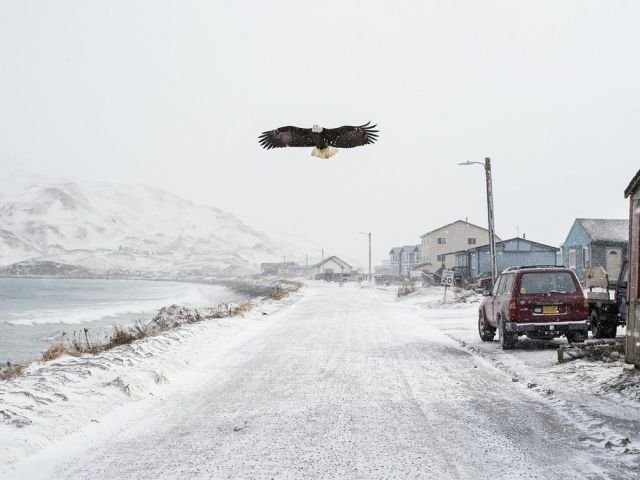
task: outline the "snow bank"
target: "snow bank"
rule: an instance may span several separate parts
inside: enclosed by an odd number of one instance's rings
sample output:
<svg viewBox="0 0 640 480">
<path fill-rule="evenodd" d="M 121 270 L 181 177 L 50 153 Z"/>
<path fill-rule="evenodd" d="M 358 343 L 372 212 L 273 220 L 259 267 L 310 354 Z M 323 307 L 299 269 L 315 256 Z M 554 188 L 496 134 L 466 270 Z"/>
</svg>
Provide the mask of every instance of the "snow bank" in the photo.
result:
<svg viewBox="0 0 640 480">
<path fill-rule="evenodd" d="M 104 415 L 128 403 L 156 394 L 168 384 L 180 385 L 188 381 L 197 369 L 214 361 L 231 346 L 258 333 L 269 326 L 272 313 L 287 307 L 299 298 L 300 294 L 295 293 L 280 301 L 265 300 L 257 304 L 253 310 L 245 315 L 185 324 L 176 329 L 98 354 L 78 357 L 64 357 L 51 362 L 33 364 L 26 370 L 25 375 L 6 382 L 0 382 L 0 449 L 3 463 L 11 464 L 92 422 L 99 422 Z M 162 311 L 158 318 L 174 321 L 183 311 L 178 307 L 173 307 Z"/>
</svg>

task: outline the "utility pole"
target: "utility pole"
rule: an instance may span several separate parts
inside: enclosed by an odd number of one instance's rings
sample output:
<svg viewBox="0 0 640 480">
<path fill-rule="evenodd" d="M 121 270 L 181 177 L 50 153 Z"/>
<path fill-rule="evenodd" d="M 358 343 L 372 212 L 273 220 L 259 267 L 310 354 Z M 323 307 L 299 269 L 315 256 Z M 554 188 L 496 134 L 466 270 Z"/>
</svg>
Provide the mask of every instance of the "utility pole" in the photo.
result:
<svg viewBox="0 0 640 480">
<path fill-rule="evenodd" d="M 488 212 L 489 233 L 492 276 L 492 285 L 495 285 L 497 277 L 496 245 L 495 237 L 494 214 L 491 166 L 491 161 L 489 157 L 486 157 L 484 163 L 486 178 L 487 204 Z"/>
<path fill-rule="evenodd" d="M 490 157 L 485 157 L 484 163 L 468 161 L 457 165 L 469 165 L 476 164 L 483 165 L 485 170 L 488 219 L 489 240 L 490 252 L 490 258 L 492 277 L 492 284 L 495 284 L 497 277 L 496 245 L 495 236 L 494 216 L 492 182 L 491 163 Z"/>
</svg>

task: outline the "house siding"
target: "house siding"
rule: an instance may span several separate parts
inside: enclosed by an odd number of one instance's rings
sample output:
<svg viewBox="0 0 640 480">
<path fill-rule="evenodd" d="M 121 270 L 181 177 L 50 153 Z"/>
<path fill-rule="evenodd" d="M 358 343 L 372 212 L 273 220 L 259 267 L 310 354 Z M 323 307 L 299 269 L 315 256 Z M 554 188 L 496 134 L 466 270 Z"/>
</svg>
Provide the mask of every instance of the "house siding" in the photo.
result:
<svg viewBox="0 0 640 480">
<path fill-rule="evenodd" d="M 583 255 L 583 247 L 590 247 L 590 241 L 586 233 L 579 222 L 575 221 L 562 247 L 562 255 L 563 265 L 573 267 L 579 279 L 582 281 L 584 280 Z M 571 251 L 575 251 L 575 265 L 570 265 Z"/>
<path fill-rule="evenodd" d="M 450 253 L 468 249 L 468 248 L 489 243 L 489 234 L 488 230 L 460 220 L 430 232 L 421 236 L 421 249 L 424 262 L 431 263 L 427 270 L 431 272 L 437 271 L 443 264 L 445 268 L 449 269 L 455 266 L 456 258 Z M 438 238 L 447 238 L 447 244 L 438 244 Z M 475 238 L 475 244 L 469 245 L 468 238 Z M 438 261 L 438 255 L 444 255 L 444 260 Z"/>
<path fill-rule="evenodd" d="M 422 263 L 422 253 L 419 245 L 409 245 L 401 247 L 394 247 L 389 253 L 389 262 L 391 274 L 396 277 L 408 276 L 411 268 L 416 265 Z"/>
<path fill-rule="evenodd" d="M 498 272 L 501 272 L 507 268 L 515 266 L 530 265 L 556 265 L 557 252 L 559 249 L 553 247 L 535 243 L 525 239 L 512 239 L 496 244 L 496 263 Z M 463 266 L 468 263 L 470 276 L 473 278 L 477 277 L 481 274 L 491 272 L 491 267 L 489 246 L 485 246 L 456 254 L 456 265 Z"/>
<path fill-rule="evenodd" d="M 574 268 L 576 274 L 581 282 L 585 282 L 585 266 L 597 267 L 600 266 L 606 269 L 607 265 L 607 254 L 612 249 L 620 249 L 621 255 L 620 264 L 627 254 L 627 246 L 625 243 L 616 241 L 592 241 L 576 219 L 562 247 L 562 260 L 564 265 Z M 618 275 L 619 271 L 608 272 L 610 280 L 616 280 Z M 573 258 L 571 251 L 575 251 L 575 266 L 571 264 L 570 259 Z M 584 258 L 586 252 L 588 257 Z"/>
</svg>

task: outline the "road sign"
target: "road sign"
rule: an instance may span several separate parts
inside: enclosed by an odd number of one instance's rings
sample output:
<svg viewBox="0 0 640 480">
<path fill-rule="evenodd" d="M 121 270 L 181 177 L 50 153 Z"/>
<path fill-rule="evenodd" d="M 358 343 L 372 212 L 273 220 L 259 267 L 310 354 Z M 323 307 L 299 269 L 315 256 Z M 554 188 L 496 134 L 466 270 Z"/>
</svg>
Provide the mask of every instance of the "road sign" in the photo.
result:
<svg viewBox="0 0 640 480">
<path fill-rule="evenodd" d="M 449 287 L 453 286 L 454 282 L 454 271 L 452 270 L 443 270 L 442 273 L 441 282 L 441 286 Z"/>
</svg>

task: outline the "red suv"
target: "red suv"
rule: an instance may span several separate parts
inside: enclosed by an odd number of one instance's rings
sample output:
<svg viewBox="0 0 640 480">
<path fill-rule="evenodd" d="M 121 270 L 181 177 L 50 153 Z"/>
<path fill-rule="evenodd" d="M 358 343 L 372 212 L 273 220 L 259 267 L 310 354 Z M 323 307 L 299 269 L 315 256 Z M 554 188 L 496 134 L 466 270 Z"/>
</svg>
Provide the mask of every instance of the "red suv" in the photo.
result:
<svg viewBox="0 0 640 480">
<path fill-rule="evenodd" d="M 504 349 L 514 349 L 520 335 L 535 339 L 550 339 L 565 335 L 569 342 L 579 342 L 587 337 L 589 326 L 589 307 L 581 286 L 573 270 L 566 267 L 544 266 L 509 267 L 499 277 L 492 291 L 482 292 L 485 297 L 479 309 L 478 326 L 480 337 L 483 341 L 493 341 L 497 329 L 499 333 L 500 346 Z"/>
</svg>

